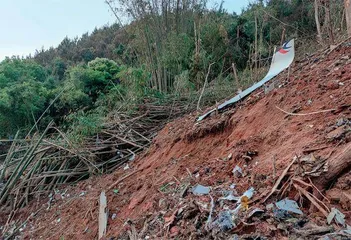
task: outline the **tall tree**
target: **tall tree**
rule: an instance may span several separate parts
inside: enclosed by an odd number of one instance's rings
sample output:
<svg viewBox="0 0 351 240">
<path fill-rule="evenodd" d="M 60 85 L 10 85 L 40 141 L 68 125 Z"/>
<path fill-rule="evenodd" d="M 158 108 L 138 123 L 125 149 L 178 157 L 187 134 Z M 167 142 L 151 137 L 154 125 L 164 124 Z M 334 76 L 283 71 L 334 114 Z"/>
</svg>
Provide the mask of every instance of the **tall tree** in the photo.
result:
<svg viewBox="0 0 351 240">
<path fill-rule="evenodd" d="M 320 43 L 324 42 L 323 41 L 321 31 L 321 27 L 319 19 L 319 8 L 318 6 L 319 2 L 318 0 L 314 0 L 315 17 L 315 19 L 317 30 L 317 38 Z"/>
<path fill-rule="evenodd" d="M 350 0 L 346 0 L 344 1 L 345 9 L 345 14 L 346 18 L 347 30 L 348 36 L 351 37 L 351 5 Z"/>
</svg>

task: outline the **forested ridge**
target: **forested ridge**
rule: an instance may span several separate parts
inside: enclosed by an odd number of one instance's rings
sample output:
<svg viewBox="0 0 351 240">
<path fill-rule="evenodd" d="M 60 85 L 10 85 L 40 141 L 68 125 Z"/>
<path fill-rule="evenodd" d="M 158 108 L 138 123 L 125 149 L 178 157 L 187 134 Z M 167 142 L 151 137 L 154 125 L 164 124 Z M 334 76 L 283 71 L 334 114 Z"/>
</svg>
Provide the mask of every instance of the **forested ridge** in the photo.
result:
<svg viewBox="0 0 351 240">
<path fill-rule="evenodd" d="M 116 22 L 72 39 L 67 37 L 55 48 L 37 50 L 33 56 L 7 58 L 0 63 L 0 232 L 7 239 L 297 239 L 350 239 L 351 153 L 351 0 L 268 0 L 251 2 L 240 14 L 229 12 L 220 4 L 213 6 L 206 0 L 105 0 L 106 7 L 116 18 Z"/>
<path fill-rule="evenodd" d="M 296 38 L 298 53 L 307 55 L 318 49 L 334 43 L 346 36 L 347 28 L 343 0 L 318 1 L 302 0 L 270 0 L 251 3 L 240 15 L 228 12 L 221 3 L 212 8 L 203 0 L 172 0 L 168 1 L 146 0 L 110 0 L 105 2 L 117 19 L 115 24 L 98 28 L 91 32 L 72 39 L 66 38 L 55 48 L 36 50 L 34 56 L 5 58 L 0 64 L 0 138 L 12 138 L 19 129 L 24 137 L 33 124 L 38 129 L 44 129 L 51 120 L 78 140 L 82 137 L 98 133 L 103 118 L 111 112 L 122 109 L 132 112 L 145 102 L 155 101 L 161 104 L 171 104 L 174 99 L 184 98 L 188 99 L 199 95 L 205 81 L 209 82 L 204 99 L 199 103 L 197 107 L 213 104 L 239 89 L 244 88 L 257 81 L 265 73 L 275 47 L 287 39 Z M 121 19 L 128 19 L 128 24 L 122 25 Z"/>
</svg>

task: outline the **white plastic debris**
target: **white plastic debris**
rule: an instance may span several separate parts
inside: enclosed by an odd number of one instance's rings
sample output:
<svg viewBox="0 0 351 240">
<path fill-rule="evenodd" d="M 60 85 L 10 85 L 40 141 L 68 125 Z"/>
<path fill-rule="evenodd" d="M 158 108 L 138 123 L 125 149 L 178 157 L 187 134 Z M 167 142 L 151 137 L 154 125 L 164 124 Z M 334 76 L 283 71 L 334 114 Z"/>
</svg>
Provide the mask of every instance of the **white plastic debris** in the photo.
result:
<svg viewBox="0 0 351 240">
<path fill-rule="evenodd" d="M 210 187 L 207 187 L 199 184 L 194 187 L 193 188 L 192 192 L 194 193 L 192 194 L 199 195 L 206 195 L 210 193 Z"/>
<path fill-rule="evenodd" d="M 296 201 L 291 200 L 287 198 L 275 203 L 276 207 L 279 209 L 298 214 L 303 215 L 303 213 L 300 209 Z"/>
<path fill-rule="evenodd" d="M 135 154 L 135 153 L 128 149 L 128 151 L 132 154 L 129 158 L 129 161 L 131 161 L 135 160 L 136 155 Z"/>
<path fill-rule="evenodd" d="M 116 213 L 113 213 L 111 217 L 112 220 L 116 219 L 117 215 Z"/>
<path fill-rule="evenodd" d="M 254 193 L 254 189 L 255 188 L 251 187 L 245 192 L 244 193 L 240 198 L 238 201 L 239 202 L 241 201 L 241 197 L 242 199 L 245 195 L 248 199 L 251 199 Z"/>
<path fill-rule="evenodd" d="M 240 209 L 243 208 L 247 208 L 247 200 L 251 199 L 252 198 L 255 191 L 253 187 L 250 187 L 242 196 L 238 197 L 236 201 L 237 201 L 238 205 L 234 210 L 231 210 L 231 212 L 235 218 L 238 214 Z"/>
<path fill-rule="evenodd" d="M 345 215 L 339 211 L 339 210 L 335 208 L 331 208 L 331 211 L 328 216 L 327 219 L 328 224 L 331 224 L 332 220 L 335 219 L 335 222 L 343 226 L 345 226 Z"/>
<path fill-rule="evenodd" d="M 123 170 L 127 170 L 130 169 L 129 164 L 125 164 L 127 165 L 123 168 Z"/>
</svg>

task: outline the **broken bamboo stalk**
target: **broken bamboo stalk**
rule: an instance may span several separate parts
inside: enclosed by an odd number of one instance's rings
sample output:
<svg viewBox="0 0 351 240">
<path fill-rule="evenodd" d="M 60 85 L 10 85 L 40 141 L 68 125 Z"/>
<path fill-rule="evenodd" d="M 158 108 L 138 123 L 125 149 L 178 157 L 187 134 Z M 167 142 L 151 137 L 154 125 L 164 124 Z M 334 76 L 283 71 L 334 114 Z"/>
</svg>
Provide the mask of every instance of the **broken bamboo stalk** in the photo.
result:
<svg viewBox="0 0 351 240">
<path fill-rule="evenodd" d="M 286 175 L 293 164 L 295 163 L 298 158 L 299 157 L 295 156 L 292 161 L 286 168 L 282 173 L 279 178 L 276 182 L 271 191 L 266 197 L 263 201 L 263 203 L 276 191 L 282 180 Z"/>
</svg>

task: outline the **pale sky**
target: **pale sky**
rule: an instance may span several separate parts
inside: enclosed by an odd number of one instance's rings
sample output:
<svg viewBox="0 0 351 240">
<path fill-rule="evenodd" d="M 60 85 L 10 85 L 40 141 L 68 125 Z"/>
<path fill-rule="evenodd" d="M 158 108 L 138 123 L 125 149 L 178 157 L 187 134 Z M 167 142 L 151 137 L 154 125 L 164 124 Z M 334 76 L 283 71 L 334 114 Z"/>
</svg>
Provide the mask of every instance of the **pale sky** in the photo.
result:
<svg viewBox="0 0 351 240">
<path fill-rule="evenodd" d="M 109 10 L 108 6 L 104 2 L 104 0 L 0 0 L 0 62 L 6 56 L 19 55 L 17 56 L 27 55 L 35 52 L 35 49 L 48 48 L 52 46 L 56 47 L 66 36 L 72 38 L 76 36 L 80 36 L 86 32 L 92 32 L 95 27 L 100 27 L 106 24 L 111 24 L 115 22 L 115 18 Z M 224 6 L 230 13 L 234 11 L 239 14 L 243 7 L 247 6 L 250 0 L 225 0 Z M 211 0 L 209 6 L 212 6 L 218 0 Z"/>
</svg>

